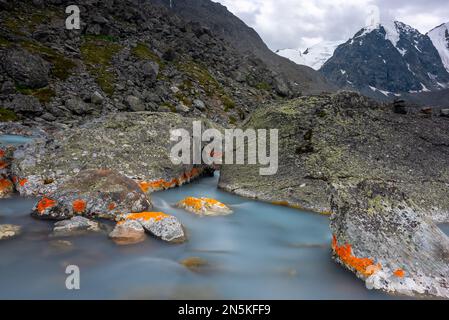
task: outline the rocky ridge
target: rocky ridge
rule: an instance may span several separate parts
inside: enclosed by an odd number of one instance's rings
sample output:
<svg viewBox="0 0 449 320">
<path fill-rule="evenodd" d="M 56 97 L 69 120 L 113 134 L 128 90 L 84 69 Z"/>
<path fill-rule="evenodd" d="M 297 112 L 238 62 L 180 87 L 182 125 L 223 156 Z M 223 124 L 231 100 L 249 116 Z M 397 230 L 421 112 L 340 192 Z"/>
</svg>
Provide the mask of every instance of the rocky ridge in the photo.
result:
<svg viewBox="0 0 449 320">
<path fill-rule="evenodd" d="M 223 124 L 234 124 L 243 119 L 257 106 L 291 94 L 285 81 L 268 69 L 267 65 L 251 53 L 243 54 L 203 23 L 187 21 L 172 11 L 151 1 L 144 2 L 135 0 L 119 1 L 103 1 L 87 0 L 80 2 L 81 30 L 65 30 L 65 7 L 72 3 L 68 1 L 21 1 L 1 1 L 0 9 L 0 120 L 32 119 L 42 123 L 63 123 L 70 125 L 113 112 L 130 111 L 147 111 L 172 112 L 192 116 L 203 116 Z"/>
</svg>

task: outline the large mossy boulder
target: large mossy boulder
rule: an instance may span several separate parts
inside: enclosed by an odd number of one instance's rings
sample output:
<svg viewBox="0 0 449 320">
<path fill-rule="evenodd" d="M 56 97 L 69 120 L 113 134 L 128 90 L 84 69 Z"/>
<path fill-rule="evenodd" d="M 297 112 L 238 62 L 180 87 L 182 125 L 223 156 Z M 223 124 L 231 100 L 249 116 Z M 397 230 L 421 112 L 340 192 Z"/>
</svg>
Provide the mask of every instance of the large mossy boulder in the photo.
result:
<svg viewBox="0 0 449 320">
<path fill-rule="evenodd" d="M 449 122 L 443 118 L 429 118 L 418 115 L 396 115 L 389 106 L 378 103 L 352 92 L 343 92 L 333 95 L 309 96 L 257 110 L 243 128 L 279 129 L 279 170 L 274 176 L 259 176 L 260 165 L 224 165 L 221 171 L 220 187 L 231 192 L 241 195 L 318 212 L 330 213 L 329 186 L 335 182 L 349 183 L 366 180 L 392 182 L 436 219 L 442 221 L 449 220 L 449 199 L 447 195 L 449 191 Z"/>
<path fill-rule="evenodd" d="M 210 128 L 215 125 L 206 120 L 191 118 L 186 118 L 173 113 L 138 112 L 112 114 L 96 119 L 81 126 L 56 132 L 49 137 L 38 139 L 32 144 L 20 149 L 15 152 L 12 167 L 12 174 L 27 183 L 16 187 L 22 195 L 45 195 L 53 192 L 68 179 L 76 175 L 83 170 L 96 169 L 103 169 L 114 170 L 140 183 L 143 191 L 151 191 L 165 189 L 181 185 L 203 174 L 210 172 L 211 168 L 205 165 L 182 164 L 178 165 L 173 164 L 170 157 L 171 149 L 178 141 L 170 141 L 170 129 L 184 129 L 192 133 L 192 121 L 201 120 L 204 129 Z"/>
</svg>

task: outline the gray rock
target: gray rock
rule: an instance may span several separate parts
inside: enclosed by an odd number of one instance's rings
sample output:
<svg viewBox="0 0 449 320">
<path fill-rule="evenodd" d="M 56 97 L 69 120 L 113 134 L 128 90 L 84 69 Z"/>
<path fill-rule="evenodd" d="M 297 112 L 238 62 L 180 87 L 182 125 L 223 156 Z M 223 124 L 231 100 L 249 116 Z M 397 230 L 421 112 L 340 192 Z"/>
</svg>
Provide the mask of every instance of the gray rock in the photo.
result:
<svg viewBox="0 0 449 320">
<path fill-rule="evenodd" d="M 145 229 L 146 230 L 156 237 L 161 239 L 161 240 L 173 243 L 181 243 L 186 241 L 186 236 L 183 227 L 177 218 L 173 216 L 172 216 L 159 220 L 152 220 L 143 222 L 142 224 Z"/>
<path fill-rule="evenodd" d="M 53 114 L 49 113 L 45 113 L 40 117 L 44 120 L 51 122 L 56 120 L 57 119 Z"/>
<path fill-rule="evenodd" d="M 205 111 L 206 110 L 206 106 L 204 102 L 202 100 L 196 99 L 193 102 L 193 106 L 197 109 L 201 111 Z"/>
<path fill-rule="evenodd" d="M 108 236 L 116 243 L 120 245 L 127 245 L 139 243 L 146 239 L 145 231 L 143 227 L 139 222 L 131 220 L 120 222 L 116 225 L 114 229 Z"/>
<path fill-rule="evenodd" d="M 7 224 L 3 225 L 0 225 L 0 240 L 10 239 L 15 237 L 19 235 L 21 232 L 21 227 L 19 226 Z"/>
<path fill-rule="evenodd" d="M 449 117 L 449 109 L 442 109 L 440 112 L 441 116 L 445 117 Z"/>
<path fill-rule="evenodd" d="M 50 67 L 49 63 L 48 63 L 39 56 L 31 53 L 25 50 L 18 50 L 14 49 L 8 51 L 3 62 L 4 71 L 20 86 L 33 89 L 47 86 L 49 77 Z"/>
<path fill-rule="evenodd" d="M 145 111 L 145 106 L 139 98 L 134 96 L 127 96 L 125 100 L 125 102 L 131 111 L 137 112 L 141 111 Z"/>
<path fill-rule="evenodd" d="M 99 224 L 96 222 L 80 216 L 75 216 L 69 220 L 65 220 L 55 223 L 53 231 L 52 236 L 57 237 L 75 236 L 87 233 L 88 232 L 99 232 L 100 230 Z"/>
<path fill-rule="evenodd" d="M 65 101 L 65 107 L 73 113 L 80 116 L 92 113 L 94 109 L 90 104 L 86 103 L 81 99 L 78 97 L 74 97 Z"/>
<path fill-rule="evenodd" d="M 6 108 L 12 110 L 17 113 L 28 115 L 36 115 L 38 116 L 42 114 L 43 108 L 38 99 L 33 96 L 18 94 L 13 97 L 12 101 L 5 104 Z"/>
<path fill-rule="evenodd" d="M 0 92 L 2 94 L 12 94 L 16 92 L 16 89 L 14 83 L 10 81 L 5 81 L 1 87 Z"/>
<path fill-rule="evenodd" d="M 368 288 L 383 290 L 387 292 L 412 296 L 417 295 L 449 298 L 449 238 L 427 217 L 428 213 L 416 205 L 415 201 L 396 187 L 394 182 L 364 181 L 354 184 L 334 184 L 332 202 L 334 213 L 331 218 L 331 228 L 335 237 L 333 245 L 335 260 L 356 273 L 358 277 L 365 281 Z M 348 244 L 351 252 L 349 258 L 347 253 Z"/>
<path fill-rule="evenodd" d="M 177 104 L 176 106 L 176 110 L 181 113 L 185 113 L 190 111 L 188 110 L 190 110 L 188 106 L 187 106 L 181 102 L 182 103 Z"/>
<path fill-rule="evenodd" d="M 139 67 L 144 77 L 144 79 L 148 79 L 152 81 L 155 81 L 159 73 L 159 64 L 156 63 L 152 61 L 144 61 Z"/>
<path fill-rule="evenodd" d="M 104 99 L 104 97 L 97 91 L 95 91 L 91 96 L 91 100 L 93 104 L 99 105 L 103 103 Z"/>
<path fill-rule="evenodd" d="M 65 181 L 54 191 L 51 194 L 40 199 L 33 210 L 33 215 L 42 219 L 65 219 L 79 215 L 104 218 L 112 220 L 116 220 L 117 216 L 123 213 L 146 211 L 152 207 L 149 197 L 143 192 L 138 184 L 134 181 L 113 171 L 107 170 L 87 170 L 81 172 L 73 178 Z M 33 180 L 27 182 L 24 186 L 19 186 L 19 191 L 23 194 L 31 193 L 26 189 L 33 188 Z"/>
</svg>

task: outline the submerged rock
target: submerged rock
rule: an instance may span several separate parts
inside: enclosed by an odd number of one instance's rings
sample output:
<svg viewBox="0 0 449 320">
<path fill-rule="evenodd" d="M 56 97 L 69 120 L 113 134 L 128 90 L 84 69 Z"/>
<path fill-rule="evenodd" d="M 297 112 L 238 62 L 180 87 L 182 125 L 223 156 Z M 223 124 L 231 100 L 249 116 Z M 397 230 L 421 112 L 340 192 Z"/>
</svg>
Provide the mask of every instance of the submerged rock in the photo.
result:
<svg viewBox="0 0 449 320">
<path fill-rule="evenodd" d="M 130 220 L 125 220 L 127 221 L 122 221 L 117 224 L 114 229 L 108 236 L 116 243 L 120 245 L 127 245 L 139 243 L 144 241 L 146 237 L 144 228 L 142 226 L 138 221 Z"/>
<path fill-rule="evenodd" d="M 161 212 L 144 212 L 140 213 L 135 213 L 129 214 L 123 217 L 126 220 L 130 220 L 139 222 L 147 232 L 159 239 L 172 243 L 181 243 L 187 240 L 184 228 L 177 218 L 166 214 Z"/>
<path fill-rule="evenodd" d="M 203 269 L 209 265 L 207 261 L 199 257 L 191 257 L 184 259 L 179 263 L 188 269 L 195 272 L 201 271 L 201 269 Z"/>
<path fill-rule="evenodd" d="M 19 226 L 7 224 L 3 225 L 0 225 L 0 240 L 3 240 L 12 238 L 18 236 L 21 232 L 21 227 Z"/>
<path fill-rule="evenodd" d="M 232 213 L 231 209 L 222 203 L 214 199 L 204 198 L 200 198 L 188 197 L 183 200 L 177 203 L 177 207 L 182 208 L 192 213 L 199 215 L 211 216 L 228 215 Z"/>
<path fill-rule="evenodd" d="M 55 223 L 53 231 L 52 236 L 58 237 L 75 236 L 84 234 L 88 232 L 99 232 L 100 230 L 99 224 L 96 222 L 80 216 L 76 216 L 69 220 L 65 220 L 61 221 Z"/>
<path fill-rule="evenodd" d="M 28 196 L 39 195 L 45 195 L 64 185 L 66 180 L 74 176 L 82 170 L 105 168 L 117 171 L 126 176 L 140 182 L 144 190 L 149 192 L 182 185 L 203 174 L 211 172 L 212 168 L 206 165 L 174 165 L 170 159 L 170 151 L 177 141 L 170 141 L 170 129 L 184 129 L 191 132 L 192 128 L 192 122 L 199 119 L 187 118 L 171 113 L 133 112 L 127 113 L 111 114 L 87 123 L 82 126 L 56 132 L 51 138 L 39 140 L 15 152 L 15 159 L 12 164 L 12 173 L 20 179 L 27 179 L 28 183 L 26 188 L 19 188 L 20 194 Z M 216 126 L 206 120 L 202 120 L 204 130 Z"/>
<path fill-rule="evenodd" d="M 55 191 L 48 195 L 41 198 L 33 210 L 33 215 L 39 218 L 48 219 L 66 219 L 78 215 L 82 215 L 90 217 L 98 217 L 112 220 L 116 220 L 117 216 L 125 212 L 139 212 L 147 210 L 152 207 L 149 197 L 144 193 L 136 182 L 114 171 L 108 170 L 86 170 L 81 172 L 76 176 L 68 180 Z"/>
</svg>

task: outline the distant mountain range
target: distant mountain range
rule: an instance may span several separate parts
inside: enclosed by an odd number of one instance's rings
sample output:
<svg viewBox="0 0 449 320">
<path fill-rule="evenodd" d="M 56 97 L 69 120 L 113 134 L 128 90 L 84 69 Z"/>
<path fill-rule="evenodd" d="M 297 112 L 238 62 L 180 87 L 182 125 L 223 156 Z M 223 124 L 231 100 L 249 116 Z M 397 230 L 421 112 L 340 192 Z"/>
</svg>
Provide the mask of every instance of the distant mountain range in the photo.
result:
<svg viewBox="0 0 449 320">
<path fill-rule="evenodd" d="M 449 91 L 449 23 L 438 26 L 425 35 L 412 27 L 398 21 L 362 28 L 350 39 L 345 42 L 324 42 L 310 48 L 303 52 L 296 50 L 278 50 L 277 53 L 298 63 L 307 65 L 319 71 L 331 82 L 342 88 L 358 91 L 366 95 L 382 100 L 388 100 L 397 99 L 401 97 L 407 100 L 441 106 L 448 106 L 449 102 L 446 98 Z M 440 92 L 436 96 L 431 93 Z"/>
</svg>

